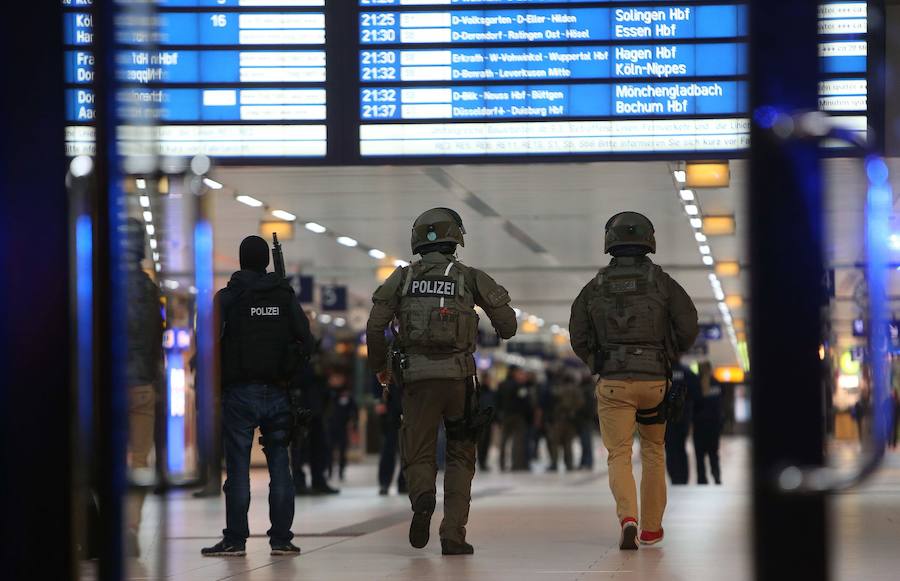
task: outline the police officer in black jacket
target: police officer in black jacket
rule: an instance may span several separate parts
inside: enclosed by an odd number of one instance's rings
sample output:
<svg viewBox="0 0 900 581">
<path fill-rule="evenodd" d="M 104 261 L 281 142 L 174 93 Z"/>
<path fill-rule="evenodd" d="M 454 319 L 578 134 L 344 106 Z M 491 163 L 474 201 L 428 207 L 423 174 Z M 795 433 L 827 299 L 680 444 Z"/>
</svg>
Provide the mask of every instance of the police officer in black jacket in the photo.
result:
<svg viewBox="0 0 900 581">
<path fill-rule="evenodd" d="M 297 555 L 301 550 L 293 544 L 291 528 L 294 514 L 294 492 L 288 452 L 294 421 L 291 404 L 286 386 L 299 367 L 304 364 L 314 343 L 306 316 L 301 309 L 288 282 L 276 273 L 265 273 L 269 262 L 269 245 L 259 236 L 248 236 L 240 245 L 240 271 L 234 273 L 227 287 L 217 293 L 216 302 L 220 325 L 221 380 L 223 387 L 223 435 L 227 477 L 224 487 L 226 499 L 226 524 L 223 541 L 201 551 L 204 556 L 244 556 L 249 531 L 247 514 L 250 500 L 250 457 L 255 429 L 259 427 L 271 478 L 269 498 L 271 526 L 268 532 L 272 555 Z"/>
</svg>

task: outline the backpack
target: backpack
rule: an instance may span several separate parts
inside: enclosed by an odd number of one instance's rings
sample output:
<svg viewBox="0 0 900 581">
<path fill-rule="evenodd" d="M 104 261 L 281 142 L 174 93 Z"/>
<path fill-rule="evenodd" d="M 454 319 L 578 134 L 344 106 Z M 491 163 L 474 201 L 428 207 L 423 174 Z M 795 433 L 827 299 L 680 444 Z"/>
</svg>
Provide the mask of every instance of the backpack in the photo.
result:
<svg viewBox="0 0 900 581">
<path fill-rule="evenodd" d="M 667 341 L 671 332 L 668 311 L 668 296 L 662 277 L 663 273 L 661 267 L 649 262 L 632 264 L 617 264 L 601 269 L 596 279 L 595 290 L 587 305 L 599 352 L 595 355 L 596 371 L 604 373 L 636 373 L 650 375 L 669 376 Z"/>
</svg>

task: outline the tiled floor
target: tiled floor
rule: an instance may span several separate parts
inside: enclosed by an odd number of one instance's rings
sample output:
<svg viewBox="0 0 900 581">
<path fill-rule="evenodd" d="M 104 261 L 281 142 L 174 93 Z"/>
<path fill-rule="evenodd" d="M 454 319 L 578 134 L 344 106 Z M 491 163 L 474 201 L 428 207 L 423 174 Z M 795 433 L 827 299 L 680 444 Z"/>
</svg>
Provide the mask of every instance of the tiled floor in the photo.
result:
<svg viewBox="0 0 900 581">
<path fill-rule="evenodd" d="M 129 564 L 132 579 L 171 579 L 189 581 L 230 579 L 260 581 L 293 580 L 488 580 L 497 581 L 627 579 L 641 580 L 740 581 L 753 578 L 747 546 L 749 537 L 748 444 L 744 439 L 723 441 L 724 487 L 689 486 L 671 490 L 665 525 L 667 538 L 661 546 L 624 553 L 617 549 L 616 519 L 604 472 L 563 474 L 516 474 L 481 473 L 477 477 L 468 537 L 478 552 L 472 557 L 442 558 L 436 530 L 440 513 L 436 514 L 431 544 L 424 550 L 413 550 L 407 543 L 409 505 L 405 497 L 377 497 L 372 463 L 353 467 L 339 497 L 297 499 L 296 534 L 305 554 L 294 558 L 270 558 L 264 533 L 267 528 L 266 473 L 253 472 L 253 501 L 250 518 L 252 534 L 246 559 L 201 558 L 199 548 L 216 542 L 224 521 L 223 499 L 197 500 L 182 492 L 171 495 L 165 503 L 151 496 L 145 508 L 142 541 L 145 557 Z M 833 517 L 835 578 L 867 581 L 896 580 L 897 551 L 900 546 L 900 456 L 892 456 L 886 469 L 863 491 L 835 496 Z"/>
</svg>

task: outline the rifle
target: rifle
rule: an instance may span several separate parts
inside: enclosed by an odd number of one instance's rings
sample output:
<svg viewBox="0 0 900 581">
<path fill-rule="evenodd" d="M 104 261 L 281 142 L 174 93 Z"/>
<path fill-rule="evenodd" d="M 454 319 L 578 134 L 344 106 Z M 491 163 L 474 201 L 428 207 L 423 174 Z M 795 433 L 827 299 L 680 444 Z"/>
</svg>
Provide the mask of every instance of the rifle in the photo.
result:
<svg viewBox="0 0 900 581">
<path fill-rule="evenodd" d="M 286 278 L 286 274 L 283 251 L 282 252 L 282 247 L 278 239 L 277 234 L 273 232 L 273 246 L 272 253 L 274 270 L 276 274 L 283 279 Z"/>
</svg>

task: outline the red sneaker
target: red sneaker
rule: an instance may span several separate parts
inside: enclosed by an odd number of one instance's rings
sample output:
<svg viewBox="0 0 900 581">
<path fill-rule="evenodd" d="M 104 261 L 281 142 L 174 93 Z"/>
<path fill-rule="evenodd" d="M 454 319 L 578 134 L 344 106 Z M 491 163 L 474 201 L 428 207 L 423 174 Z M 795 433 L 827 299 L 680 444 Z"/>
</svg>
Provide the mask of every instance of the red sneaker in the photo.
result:
<svg viewBox="0 0 900 581">
<path fill-rule="evenodd" d="M 640 534 L 640 543 L 644 545 L 653 545 L 658 543 L 663 540 L 664 536 L 664 531 L 661 527 L 659 530 L 654 532 L 642 530 Z"/>
<path fill-rule="evenodd" d="M 638 532 L 638 524 L 636 519 L 628 517 L 622 520 L 621 525 L 620 550 L 637 550 L 638 548 L 637 538 Z"/>
</svg>

